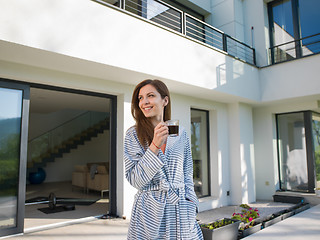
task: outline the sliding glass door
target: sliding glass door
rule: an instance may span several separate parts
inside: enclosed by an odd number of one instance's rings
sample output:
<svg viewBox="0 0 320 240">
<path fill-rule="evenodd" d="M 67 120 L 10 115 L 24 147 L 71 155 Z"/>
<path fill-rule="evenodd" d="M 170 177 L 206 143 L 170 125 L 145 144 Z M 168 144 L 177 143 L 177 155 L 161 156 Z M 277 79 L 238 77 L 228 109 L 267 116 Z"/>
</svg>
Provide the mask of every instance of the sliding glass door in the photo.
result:
<svg viewBox="0 0 320 240">
<path fill-rule="evenodd" d="M 313 146 L 315 162 L 315 166 L 316 182 L 316 188 L 320 189 L 320 114 L 314 113 L 312 115 L 312 128 L 313 142 Z"/>
<path fill-rule="evenodd" d="M 0 236 L 8 235 L 23 232 L 24 207 L 25 195 L 27 144 L 27 138 L 29 102 L 29 88 L 23 85 L 6 82 L 0 80 Z"/>
<path fill-rule="evenodd" d="M 308 190 L 308 183 L 307 160 L 306 149 L 305 128 L 304 117 L 302 112 L 299 113 L 283 114 L 277 116 L 278 130 L 278 144 L 279 154 L 280 176 L 281 188 L 284 190 Z"/>
<path fill-rule="evenodd" d="M 279 164 L 280 188 L 283 190 L 308 192 L 313 193 L 318 180 L 320 184 L 320 150 L 319 146 L 320 140 L 320 115 L 309 111 L 303 111 L 305 112 L 286 113 L 277 115 L 278 154 Z"/>
</svg>

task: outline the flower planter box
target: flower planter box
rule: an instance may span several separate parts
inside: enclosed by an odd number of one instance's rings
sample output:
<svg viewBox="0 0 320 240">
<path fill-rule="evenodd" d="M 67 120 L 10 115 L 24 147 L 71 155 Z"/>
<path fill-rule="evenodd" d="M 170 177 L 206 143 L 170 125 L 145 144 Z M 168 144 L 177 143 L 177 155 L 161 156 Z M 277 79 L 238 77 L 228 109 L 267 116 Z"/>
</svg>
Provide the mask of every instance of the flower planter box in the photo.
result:
<svg viewBox="0 0 320 240">
<path fill-rule="evenodd" d="M 290 217 L 294 215 L 296 213 L 293 211 L 288 211 L 290 212 L 286 212 L 281 215 L 282 220 L 283 220 Z"/>
<path fill-rule="evenodd" d="M 295 214 L 297 214 L 310 208 L 310 205 L 308 204 L 304 204 L 294 210 Z"/>
<path fill-rule="evenodd" d="M 202 232 L 205 240 L 221 240 L 219 239 L 228 240 L 236 240 L 238 236 L 238 229 L 240 222 L 240 221 L 232 219 L 225 218 L 218 221 L 225 220 L 231 220 L 232 222 L 233 223 L 217 228 L 213 229 L 209 229 L 202 226 L 201 227 Z"/>
<path fill-rule="evenodd" d="M 282 217 L 280 216 L 276 217 L 275 217 L 269 220 L 263 222 L 262 224 L 262 228 L 265 228 L 281 221 L 282 219 Z"/>
<path fill-rule="evenodd" d="M 292 206 L 285 210 L 292 211 L 293 211 L 298 208 L 302 206 L 304 204 L 302 203 L 297 203 L 299 204 L 294 204 L 296 205 Z"/>
<path fill-rule="evenodd" d="M 243 238 L 248 236 L 261 230 L 262 224 L 263 223 L 259 223 L 249 228 L 243 230 L 239 230 L 239 238 Z"/>
</svg>

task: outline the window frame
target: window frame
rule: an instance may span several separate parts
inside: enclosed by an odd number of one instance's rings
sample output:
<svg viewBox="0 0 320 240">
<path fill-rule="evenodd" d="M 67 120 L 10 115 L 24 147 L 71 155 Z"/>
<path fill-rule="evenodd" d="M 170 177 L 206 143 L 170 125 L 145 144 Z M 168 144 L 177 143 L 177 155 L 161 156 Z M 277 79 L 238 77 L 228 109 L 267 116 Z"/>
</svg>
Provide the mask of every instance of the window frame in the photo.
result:
<svg viewBox="0 0 320 240">
<path fill-rule="evenodd" d="M 209 115 L 210 115 L 208 110 L 207 110 L 196 108 L 191 107 L 190 112 L 190 126 L 192 125 L 191 120 L 192 114 L 192 110 L 196 111 L 205 112 L 206 114 L 206 128 L 207 132 L 206 136 L 207 154 L 207 163 L 208 179 L 208 193 L 209 194 L 200 196 L 197 198 L 202 198 L 211 196 L 211 173 L 210 154 L 210 130 Z M 190 143 L 190 144 L 191 145 L 193 143 Z M 190 140 L 191 141 L 191 137 Z M 191 148 L 192 150 L 192 147 Z"/>
<path fill-rule="evenodd" d="M 281 173 L 280 158 L 279 135 L 279 130 L 278 117 L 282 115 L 301 113 L 303 114 L 304 126 L 305 130 L 306 158 L 307 163 L 308 185 L 307 190 L 302 190 L 298 192 L 301 192 L 314 193 L 315 191 L 316 182 L 315 169 L 315 161 L 313 145 L 312 122 L 312 114 L 320 114 L 309 110 L 308 111 L 304 111 L 288 112 L 276 114 L 275 113 L 276 127 L 277 152 L 278 167 L 278 171 L 279 189 L 285 191 L 297 192 L 299 191 L 297 190 L 292 190 L 283 188 L 281 181 Z"/>
</svg>

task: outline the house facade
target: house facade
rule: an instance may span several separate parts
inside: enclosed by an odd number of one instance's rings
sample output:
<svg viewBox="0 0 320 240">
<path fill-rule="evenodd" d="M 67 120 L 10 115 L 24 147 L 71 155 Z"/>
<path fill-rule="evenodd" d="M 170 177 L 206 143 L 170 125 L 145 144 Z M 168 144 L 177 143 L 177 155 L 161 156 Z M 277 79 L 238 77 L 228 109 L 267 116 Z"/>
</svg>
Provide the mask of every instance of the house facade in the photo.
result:
<svg viewBox="0 0 320 240">
<path fill-rule="evenodd" d="M 8 1 L 0 0 L 0 135 L 1 185 L 13 187 L 0 189 L 0 208 L 14 207 L 0 219 L 0 236 L 23 232 L 24 207 L 31 140 L 49 130 L 49 122 L 59 114 L 67 120 L 89 111 L 106 112 L 109 117 L 109 128 L 105 143 L 108 152 L 105 158 L 109 165 L 109 213 L 130 218 L 131 208 L 136 190 L 128 184 L 124 176 L 123 143 L 126 130 L 135 123 L 131 115 L 131 96 L 135 85 L 145 79 L 160 79 L 166 83 L 171 93 L 172 103 L 172 117 L 179 120 L 190 135 L 194 164 L 194 179 L 196 192 L 199 198 L 201 211 L 223 206 L 254 202 L 258 200 L 271 200 L 277 190 L 313 193 L 320 178 L 319 132 L 320 128 L 320 54 L 320 35 L 318 11 L 320 7 L 318 0 L 181 0 L 169 1 L 147 0 L 68 0 L 64 1 L 50 0 Z M 9 134 L 5 134 L 7 119 L 19 119 L 12 131 L 17 138 L 16 150 L 9 154 Z M 57 166 L 47 170 L 47 176 L 53 181 L 60 180 L 56 173 L 62 168 Z M 71 168 L 77 164 L 82 155 L 73 158 Z M 81 163 L 94 156 L 97 152 L 91 151 Z M 63 124 L 60 117 L 53 125 Z M 65 180 L 72 180 L 61 176 Z"/>
</svg>

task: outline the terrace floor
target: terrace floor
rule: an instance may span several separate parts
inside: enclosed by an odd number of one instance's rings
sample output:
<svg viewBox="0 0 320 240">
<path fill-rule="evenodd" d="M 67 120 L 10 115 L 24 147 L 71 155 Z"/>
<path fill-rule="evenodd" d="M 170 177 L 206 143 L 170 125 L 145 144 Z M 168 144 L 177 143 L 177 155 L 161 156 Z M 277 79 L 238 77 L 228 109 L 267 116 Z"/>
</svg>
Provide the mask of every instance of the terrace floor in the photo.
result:
<svg viewBox="0 0 320 240">
<path fill-rule="evenodd" d="M 109 219 L 105 220 L 93 217 L 92 217 L 69 221 L 55 225 L 48 225 L 42 226 L 42 228 L 34 229 L 30 228 L 25 230 L 25 234 L 8 238 L 14 240 L 24 240 L 30 239 L 34 240 L 41 239 L 46 239 L 50 240 L 57 239 L 61 240 L 68 239 L 75 239 L 80 240 L 95 239 L 97 240 L 102 239 L 125 240 L 129 223 L 130 221 L 118 218 Z M 270 240 L 274 239 L 289 240 L 302 239 L 306 237 L 310 240 L 319 239 L 320 233 L 320 205 L 316 205 L 302 212 L 273 225 L 245 238 L 249 240 L 262 239 L 266 239 Z M 230 217 L 234 211 L 240 210 L 235 206 L 228 206 L 199 213 L 198 218 L 200 222 L 205 222 L 221 218 L 222 217 Z M 293 205 L 289 203 L 269 202 L 259 202 L 249 204 L 252 208 L 257 208 L 262 216 L 284 209 Z"/>
</svg>

